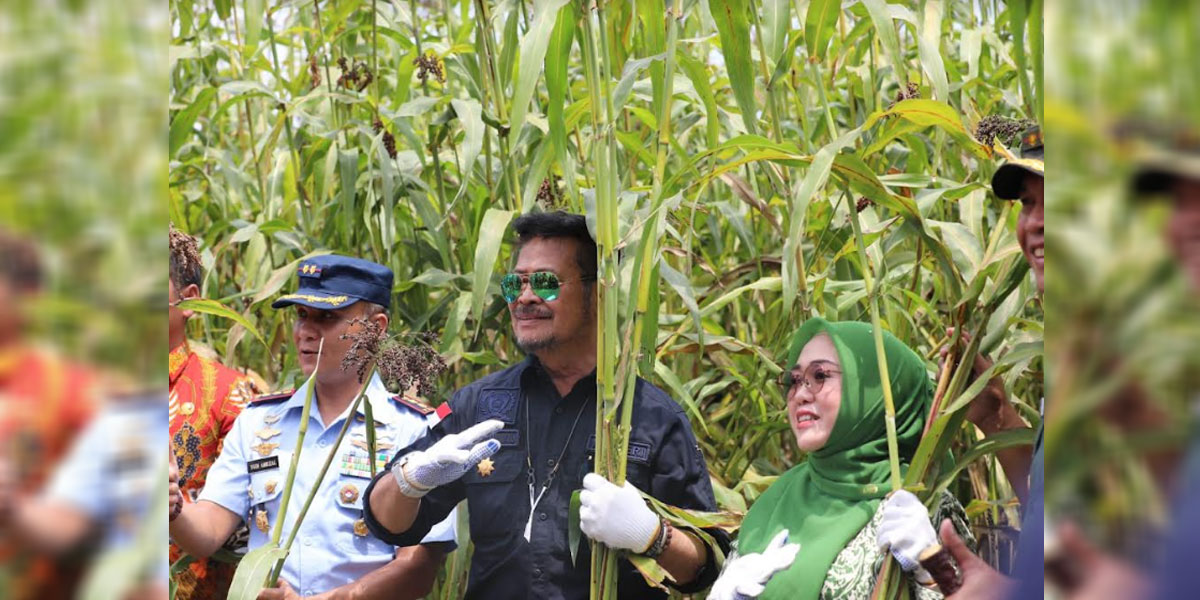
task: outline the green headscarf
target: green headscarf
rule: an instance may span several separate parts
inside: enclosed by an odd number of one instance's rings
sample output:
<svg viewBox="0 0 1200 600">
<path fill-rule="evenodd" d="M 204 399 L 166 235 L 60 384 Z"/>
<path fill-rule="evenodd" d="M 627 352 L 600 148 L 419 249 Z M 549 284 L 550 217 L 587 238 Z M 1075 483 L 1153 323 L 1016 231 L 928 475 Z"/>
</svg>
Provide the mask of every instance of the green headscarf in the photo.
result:
<svg viewBox="0 0 1200 600">
<path fill-rule="evenodd" d="M 871 325 L 860 322 L 830 322 L 812 317 L 794 334 L 786 365 L 793 366 L 805 344 L 821 332 L 829 334 L 838 353 L 842 375 L 841 404 L 827 445 L 809 454 L 807 460 L 786 472 L 754 503 L 743 521 L 738 544 L 739 555 L 760 552 L 781 529 L 789 529 L 789 541 L 802 544 L 792 567 L 773 576 L 761 598 L 817 599 L 828 571 L 839 553 L 872 518 L 882 498 L 891 490 L 883 394 Z M 922 358 L 886 330 L 883 339 L 895 406 L 899 451 L 905 470 L 918 445 L 934 392 Z"/>
</svg>

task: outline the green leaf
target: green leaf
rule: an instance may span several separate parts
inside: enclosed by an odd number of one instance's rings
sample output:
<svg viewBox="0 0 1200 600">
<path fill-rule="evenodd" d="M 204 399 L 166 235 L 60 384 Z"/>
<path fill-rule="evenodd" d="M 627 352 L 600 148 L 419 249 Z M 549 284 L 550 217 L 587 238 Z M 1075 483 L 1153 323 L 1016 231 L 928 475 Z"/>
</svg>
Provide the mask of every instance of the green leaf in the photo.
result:
<svg viewBox="0 0 1200 600">
<path fill-rule="evenodd" d="M 515 134 L 519 134 L 522 126 L 539 76 L 543 68 L 546 53 L 551 40 L 552 31 L 555 27 L 559 9 L 566 4 L 568 0 L 535 0 L 533 8 L 534 19 L 520 43 L 520 61 L 515 89 L 512 101 L 512 114 L 510 120 L 510 129 Z"/>
<path fill-rule="evenodd" d="M 768 57 L 777 63 L 782 59 L 790 61 L 790 56 L 782 56 L 787 40 L 788 32 L 791 28 L 790 0 L 763 0 L 763 11 L 761 33 L 763 37 L 764 47 Z"/>
<path fill-rule="evenodd" d="M 644 578 L 650 586 L 669 591 L 667 587 L 663 584 L 664 579 L 674 582 L 674 579 L 656 560 L 643 555 L 629 553 L 626 557 Z"/>
<path fill-rule="evenodd" d="M 884 0 L 860 0 L 867 9 L 877 35 L 890 59 L 898 85 L 903 86 L 907 83 L 907 78 L 904 60 L 899 48 L 898 36 L 891 16 L 888 10 L 888 3 Z"/>
<path fill-rule="evenodd" d="M 864 127 L 870 127 L 881 119 L 892 116 L 898 116 L 908 121 L 927 127 L 937 127 L 947 132 L 967 150 L 978 157 L 987 157 L 987 152 L 982 145 L 975 141 L 964 125 L 958 112 L 946 102 L 928 99 L 909 99 L 900 102 L 887 110 L 874 113 L 864 122 Z"/>
<path fill-rule="evenodd" d="M 135 547 L 112 550 L 101 553 L 90 567 L 87 575 L 82 583 L 77 597 L 81 600 L 104 600 L 123 597 L 136 586 L 142 575 L 143 566 L 140 549 Z"/>
<path fill-rule="evenodd" d="M 315 256 L 329 254 L 329 251 L 323 250 L 310 253 L 300 258 L 290 262 L 279 268 L 274 270 L 263 286 L 252 298 L 251 304 L 257 304 L 273 296 L 277 293 L 296 271 L 298 264 L 302 261 Z"/>
<path fill-rule="evenodd" d="M 426 113 L 438 103 L 439 99 L 435 97 L 424 96 L 420 96 L 404 104 L 398 108 L 395 114 L 396 118 L 405 117 L 415 117 Z"/>
<path fill-rule="evenodd" d="M 918 51 L 923 69 L 932 83 L 934 100 L 949 102 L 949 86 L 940 48 L 940 44 L 942 36 L 943 0 L 926 0 L 925 9 L 922 20 L 921 33 L 918 39 Z"/>
<path fill-rule="evenodd" d="M 287 552 L 281 548 L 270 545 L 265 545 L 253 550 L 248 551 L 238 565 L 229 589 L 228 600 L 256 600 L 259 594 L 266 586 L 266 580 L 276 563 L 286 558 Z"/>
<path fill-rule="evenodd" d="M 548 94 L 547 115 L 550 137 L 554 145 L 555 157 L 563 173 L 574 173 L 572 157 L 568 151 L 567 135 L 568 131 L 564 116 L 568 86 L 568 64 L 574 38 L 576 17 L 574 5 L 569 2 L 560 9 L 555 26 L 552 32 L 550 45 L 545 58 L 545 77 Z M 568 186 L 574 189 L 574 178 L 568 178 Z"/>
<path fill-rule="evenodd" d="M 805 36 L 808 55 L 815 58 L 824 59 L 825 53 L 832 37 L 837 23 L 841 8 L 841 0 L 811 0 L 805 19 Z"/>
<path fill-rule="evenodd" d="M 1005 449 L 1033 445 L 1036 437 L 1036 430 L 1027 427 L 1007 430 L 994 433 L 977 442 L 955 460 L 955 464 L 949 472 L 940 474 L 938 483 L 925 498 L 932 498 L 937 497 L 952 484 L 958 474 L 976 460 L 985 456 L 993 454 Z"/>
<path fill-rule="evenodd" d="M 364 411 L 366 435 L 366 441 L 368 449 L 368 462 L 372 478 L 375 478 L 377 467 L 376 460 L 377 448 L 375 422 L 373 414 L 372 402 L 368 399 L 364 399 L 361 405 Z M 405 390 L 397 390 L 397 392 L 403 394 Z"/>
<path fill-rule="evenodd" d="M 242 315 L 212 299 L 188 299 L 179 303 L 177 307 L 181 310 L 190 310 L 200 313 L 209 314 L 231 320 L 243 327 L 258 339 L 265 346 L 269 346 L 266 341 L 256 327 Z"/>
<path fill-rule="evenodd" d="M 732 90 L 742 114 L 743 123 L 748 133 L 756 133 L 757 112 L 754 91 L 754 69 L 751 58 L 749 26 L 746 13 L 747 9 L 745 0 L 708 0 L 709 8 L 718 29 L 723 54 Z"/>
<path fill-rule="evenodd" d="M 681 52 L 677 56 L 681 68 L 692 84 L 704 105 L 706 128 L 706 143 L 709 148 L 716 146 L 719 138 L 719 114 L 715 98 L 709 82 L 709 77 L 705 65 L 688 54 Z"/>
<path fill-rule="evenodd" d="M 479 238 L 476 245 L 473 278 L 473 288 L 472 315 L 477 323 L 482 320 L 483 309 L 489 294 L 488 288 L 505 232 L 514 212 L 489 208 L 485 214 L 479 229 Z"/>
<path fill-rule="evenodd" d="M 356 186 L 358 171 L 358 147 L 344 151 L 339 148 L 337 157 L 338 161 L 339 177 L 341 186 L 340 197 L 341 208 L 344 212 L 343 216 L 347 223 L 358 222 L 350 220 L 349 216 L 355 209 Z"/>
<path fill-rule="evenodd" d="M 660 54 L 652 56 L 627 61 L 623 67 L 622 74 L 613 92 L 613 104 L 614 114 L 619 114 L 624 110 L 624 106 L 632 89 L 632 87 L 641 71 L 655 62 L 663 60 L 665 54 Z"/>
<path fill-rule="evenodd" d="M 711 316 L 717 310 L 728 304 L 745 292 L 757 290 L 778 291 L 781 287 L 781 277 L 765 277 L 727 292 L 705 306 L 701 310 L 701 316 L 706 318 Z"/>
<path fill-rule="evenodd" d="M 569 506 L 568 525 L 568 543 L 572 566 L 575 566 L 579 547 L 582 540 L 582 536 L 580 524 L 580 511 L 581 503 L 580 496 L 581 490 L 574 490 L 571 495 Z"/>
<path fill-rule="evenodd" d="M 214 0 L 216 10 L 221 20 L 226 20 L 229 18 L 231 9 L 231 0 Z"/>
<path fill-rule="evenodd" d="M 227 104 L 236 98 L 244 96 L 249 97 L 260 95 L 266 96 L 274 100 L 277 99 L 276 94 L 260 82 L 254 81 L 242 81 L 231 81 L 221 85 L 219 89 L 222 93 L 228 94 L 232 97 L 223 104 Z"/>
<path fill-rule="evenodd" d="M 245 0 L 245 45 L 250 48 L 255 48 L 258 44 L 263 23 L 264 15 L 263 0 Z"/>
<path fill-rule="evenodd" d="M 170 126 L 169 137 L 169 156 L 174 157 L 179 149 L 193 133 L 193 127 L 198 116 L 205 111 L 216 95 L 216 88 L 206 87 L 199 92 L 196 98 L 188 107 L 177 113 Z"/>
<path fill-rule="evenodd" d="M 456 202 L 466 193 L 475 162 L 481 151 L 485 132 L 485 128 L 482 118 L 482 107 L 476 99 L 452 99 L 451 105 L 464 131 L 464 140 L 460 150 L 461 164 L 459 169 L 460 177 L 462 181 L 454 202 Z"/>
<path fill-rule="evenodd" d="M 691 395 L 675 373 L 660 361 L 657 361 L 654 366 L 654 372 L 674 394 L 694 418 L 694 422 L 699 423 L 706 435 L 709 434 L 707 423 L 697 405 Z"/>
<path fill-rule="evenodd" d="M 817 152 L 804 178 L 791 200 L 791 216 L 789 222 L 789 232 L 784 244 L 782 281 L 783 287 L 783 300 L 785 308 L 790 309 L 797 293 L 799 279 L 805 275 L 800 270 L 795 257 L 800 248 L 802 232 L 801 226 L 810 201 L 818 190 L 824 187 L 834 162 L 835 155 L 844 147 L 853 143 L 863 130 L 862 127 L 849 131 L 830 143 Z"/>
</svg>

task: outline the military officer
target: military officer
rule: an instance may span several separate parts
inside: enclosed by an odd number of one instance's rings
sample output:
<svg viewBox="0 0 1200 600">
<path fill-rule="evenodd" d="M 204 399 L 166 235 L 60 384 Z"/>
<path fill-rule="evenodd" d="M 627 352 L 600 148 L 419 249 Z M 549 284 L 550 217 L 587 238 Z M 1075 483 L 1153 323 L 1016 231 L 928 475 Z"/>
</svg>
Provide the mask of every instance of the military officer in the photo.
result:
<svg viewBox="0 0 1200 600">
<path fill-rule="evenodd" d="M 446 552 L 454 548 L 454 513 L 434 525 L 418 544 L 400 551 L 368 534 L 363 518 L 363 495 L 372 474 L 372 462 L 382 471 L 388 455 L 425 434 L 429 409 L 389 393 L 377 374 L 367 381 L 365 402 L 372 404 L 378 449 L 374 458 L 367 452 L 365 407 L 349 415 L 350 406 L 361 389 L 358 370 L 341 366 L 355 336 L 370 322 L 386 332 L 393 276 L 388 268 L 365 260 L 328 254 L 301 262 L 298 291 L 278 298 L 272 307 L 295 306 L 293 337 L 302 371 L 310 375 L 317 368 L 311 409 L 286 516 L 278 513 L 303 415 L 308 382 L 294 392 L 257 398 L 237 417 L 196 504 L 180 503 L 173 494 L 170 533 L 177 545 L 194 556 L 204 557 L 215 551 L 242 520 L 250 525 L 250 550 L 270 543 L 273 528 L 279 525 L 289 534 L 312 487 L 319 486 L 313 504 L 300 526 L 282 571 L 279 588 L 265 590 L 259 598 L 369 596 L 385 591 L 393 597 L 422 597 L 430 588 Z M 337 455 L 324 480 L 316 481 L 328 453 Z M 340 446 L 333 447 L 345 419 L 353 420 Z"/>
</svg>

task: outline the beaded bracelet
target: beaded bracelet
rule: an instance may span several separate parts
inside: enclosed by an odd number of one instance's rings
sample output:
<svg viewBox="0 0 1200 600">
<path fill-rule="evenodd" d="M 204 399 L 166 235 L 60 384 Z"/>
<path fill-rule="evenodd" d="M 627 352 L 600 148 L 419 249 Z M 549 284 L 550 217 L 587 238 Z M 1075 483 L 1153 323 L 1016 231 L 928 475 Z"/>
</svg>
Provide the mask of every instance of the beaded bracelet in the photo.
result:
<svg viewBox="0 0 1200 600">
<path fill-rule="evenodd" d="M 672 533 L 672 529 L 665 520 L 660 517 L 660 525 L 658 534 L 653 544 L 643 554 L 650 558 L 657 558 L 662 555 L 669 546 Z"/>
</svg>

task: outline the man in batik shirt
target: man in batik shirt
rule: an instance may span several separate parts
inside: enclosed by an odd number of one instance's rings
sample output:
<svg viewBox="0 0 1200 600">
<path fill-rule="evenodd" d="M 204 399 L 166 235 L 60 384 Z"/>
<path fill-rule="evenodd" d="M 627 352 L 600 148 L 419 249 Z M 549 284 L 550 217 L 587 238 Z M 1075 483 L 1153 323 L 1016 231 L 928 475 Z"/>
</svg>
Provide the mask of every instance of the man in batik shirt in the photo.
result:
<svg viewBox="0 0 1200 600">
<path fill-rule="evenodd" d="M 199 287 L 203 274 L 194 238 L 170 227 L 169 314 L 169 433 L 180 476 L 180 487 L 186 502 L 194 502 L 204 485 L 208 470 L 218 455 L 224 439 L 247 400 L 259 394 L 257 387 L 249 377 L 191 349 L 186 338 L 186 321 L 193 313 L 177 306 L 180 301 L 199 297 Z M 223 550 L 209 559 L 195 560 L 177 576 L 177 600 L 201 600 L 226 597 L 236 566 L 234 553 L 239 539 L 244 547 L 244 535 L 235 534 Z M 184 555 L 173 543 L 170 547 L 170 560 L 173 564 Z"/>
<path fill-rule="evenodd" d="M 0 230 L 0 459 L 10 462 L 15 493 L 27 497 L 42 488 L 49 474 L 70 447 L 71 442 L 89 421 L 96 408 L 95 377 L 91 370 L 65 360 L 52 351 L 32 343 L 26 334 L 30 307 L 36 305 L 43 287 L 43 273 L 38 249 L 31 241 Z M 0 526 L 0 563 L 6 571 L 0 575 L 9 579 L 5 592 L 8 598 L 49 600 L 72 598 L 84 564 L 80 556 L 54 556 L 35 552 L 9 537 L 6 529 Z"/>
</svg>

